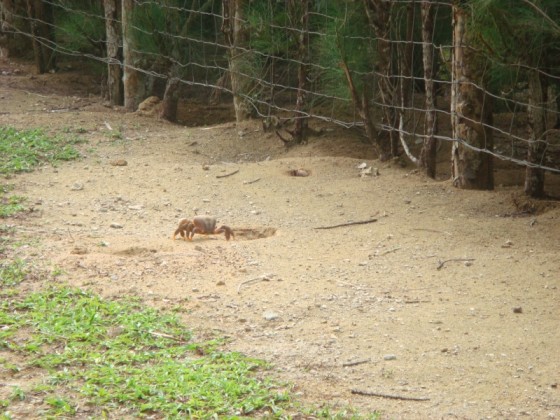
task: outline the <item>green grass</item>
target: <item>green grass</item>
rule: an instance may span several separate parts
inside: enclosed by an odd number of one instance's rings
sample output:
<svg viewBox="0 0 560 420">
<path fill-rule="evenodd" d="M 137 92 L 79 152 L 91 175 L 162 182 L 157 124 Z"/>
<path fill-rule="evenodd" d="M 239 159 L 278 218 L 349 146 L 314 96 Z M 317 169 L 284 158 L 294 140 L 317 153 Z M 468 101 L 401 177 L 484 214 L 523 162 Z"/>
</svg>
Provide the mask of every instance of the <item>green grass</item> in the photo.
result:
<svg viewBox="0 0 560 420">
<path fill-rule="evenodd" d="M 45 134 L 43 130 L 39 129 L 27 130 L 19 130 L 9 127 L 0 127 L 0 174 L 11 174 L 31 171 L 40 164 L 47 163 L 54 165 L 59 162 L 71 160 L 79 158 L 80 154 L 74 146 L 82 141 L 77 138 L 71 138 L 55 137 Z"/>
<path fill-rule="evenodd" d="M 10 261 L 6 260 L 0 260 L 0 287 L 10 287 L 18 285 L 25 280 L 27 273 L 24 262 L 21 260 Z M 1 292 L 0 296 L 2 296 Z"/>
<path fill-rule="evenodd" d="M 11 297 L 0 302 L 0 324 L 5 326 L 0 332 L 0 350 L 16 353 L 27 361 L 21 366 L 10 366 L 11 371 L 33 367 L 48 372 L 45 384 L 54 388 L 43 387 L 40 394 L 48 411 L 46 415 L 75 415 L 79 402 L 103 407 L 105 411 L 123 409 L 135 416 L 154 414 L 158 417 L 191 417 L 264 415 L 279 416 L 289 399 L 283 387 L 267 379 L 259 378 L 266 367 L 263 362 L 235 353 L 226 353 L 216 350 L 217 342 L 191 343 L 191 333 L 172 315 L 164 314 L 131 301 L 123 302 L 108 301 L 91 294 L 68 288 L 53 288 L 47 291 L 32 294 L 25 298 Z M 14 399 L 20 399 L 34 390 L 14 390 Z M 26 333 L 24 337 L 19 333 L 23 329 Z M 0 363 L 0 368 L 8 368 Z"/>
<path fill-rule="evenodd" d="M 9 185 L 0 185 L 0 218 L 5 218 L 10 217 L 20 212 L 24 211 L 25 207 L 23 205 L 25 198 L 20 196 L 15 195 L 7 196 L 9 191 L 13 190 L 13 186 Z"/>
<path fill-rule="evenodd" d="M 61 161 L 66 161 L 80 158 L 80 153 L 74 146 L 82 141 L 76 137 L 66 138 L 49 136 L 39 129 L 29 130 L 17 130 L 10 127 L 0 126 L 0 174 L 7 177 L 18 173 L 29 172 L 39 165 L 47 163 L 54 165 Z M 8 185 L 0 184 L 0 218 L 11 217 L 25 210 L 25 198 L 17 195 L 7 195 L 14 187 Z"/>
</svg>

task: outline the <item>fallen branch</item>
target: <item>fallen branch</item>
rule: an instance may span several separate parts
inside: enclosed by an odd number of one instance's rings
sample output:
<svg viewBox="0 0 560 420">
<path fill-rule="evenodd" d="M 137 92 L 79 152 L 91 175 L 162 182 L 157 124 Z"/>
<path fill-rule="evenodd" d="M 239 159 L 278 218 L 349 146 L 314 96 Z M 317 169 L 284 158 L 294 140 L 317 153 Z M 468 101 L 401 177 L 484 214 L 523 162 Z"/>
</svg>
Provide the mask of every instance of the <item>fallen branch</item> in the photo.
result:
<svg viewBox="0 0 560 420">
<path fill-rule="evenodd" d="M 459 262 L 468 262 L 476 260 L 472 258 L 452 258 L 454 259 L 443 260 L 445 261 L 440 261 L 438 266 L 437 269 L 438 270 L 439 270 L 444 267 L 444 265 L 448 262 L 458 261 Z"/>
<path fill-rule="evenodd" d="M 370 362 L 370 359 L 364 359 L 362 360 L 355 361 L 351 362 L 347 362 L 342 364 L 343 367 L 349 367 L 358 365 L 368 363 Z"/>
<path fill-rule="evenodd" d="M 233 175 L 239 172 L 239 169 L 236 170 L 230 173 L 222 175 L 216 175 L 216 178 L 225 178 Z"/>
<path fill-rule="evenodd" d="M 319 229 L 333 229 L 335 228 L 348 226 L 355 225 L 367 224 L 372 223 L 377 221 L 378 219 L 374 218 L 376 219 L 371 219 L 363 221 L 351 222 L 336 225 L 320 227 L 315 227 L 314 229 L 318 230 Z"/>
<path fill-rule="evenodd" d="M 368 396 L 372 396 L 384 398 L 411 401 L 427 401 L 431 399 L 427 397 L 412 397 L 397 395 L 387 394 L 368 391 L 363 391 L 355 389 L 352 389 L 351 392 L 353 394 Z"/>
</svg>

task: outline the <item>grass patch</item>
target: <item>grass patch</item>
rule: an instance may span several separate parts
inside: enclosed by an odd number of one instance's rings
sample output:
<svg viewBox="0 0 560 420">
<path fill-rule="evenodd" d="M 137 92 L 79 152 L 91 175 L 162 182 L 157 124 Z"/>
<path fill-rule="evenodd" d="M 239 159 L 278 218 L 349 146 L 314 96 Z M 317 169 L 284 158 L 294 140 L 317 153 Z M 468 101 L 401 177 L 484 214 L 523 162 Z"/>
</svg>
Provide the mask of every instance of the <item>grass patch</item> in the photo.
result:
<svg viewBox="0 0 560 420">
<path fill-rule="evenodd" d="M 103 411 L 124 410 L 130 415 L 155 415 L 159 417 L 191 417 L 264 415 L 277 416 L 288 401 L 288 396 L 282 388 L 268 380 L 258 378 L 265 367 L 263 362 L 234 353 L 216 351 L 217 343 L 191 343 L 191 333 L 172 315 L 167 315 L 132 302 L 118 302 L 103 300 L 94 295 L 70 288 L 54 288 L 47 291 L 32 294 L 25 298 L 13 297 L 0 302 L 0 324 L 5 326 L 0 332 L 0 349 L 24 356 L 26 363 L 21 369 L 34 367 L 49 373 L 46 381 L 41 393 L 44 404 L 45 415 L 77 415 L 78 405 L 99 406 Z"/>
<path fill-rule="evenodd" d="M 12 287 L 18 285 L 26 279 L 27 273 L 24 262 L 22 260 L 18 260 L 12 261 L 4 260 L 0 262 L 0 286 L 5 287 Z M 0 292 L 0 297 L 2 294 Z"/>
<path fill-rule="evenodd" d="M 43 163 L 49 163 L 53 165 L 60 161 L 66 161 L 79 158 L 80 154 L 74 146 L 82 141 L 77 138 L 71 138 L 53 137 L 46 134 L 41 129 L 25 130 L 19 130 L 9 127 L 0 127 L 0 174 L 10 174 L 30 171 L 37 166 Z"/>
<path fill-rule="evenodd" d="M 0 218 L 5 218 L 10 217 L 16 214 L 25 210 L 23 203 L 25 202 L 25 198 L 20 196 L 15 195 L 7 196 L 7 193 L 12 190 L 13 190 L 13 186 L 9 185 L 0 185 Z"/>
</svg>

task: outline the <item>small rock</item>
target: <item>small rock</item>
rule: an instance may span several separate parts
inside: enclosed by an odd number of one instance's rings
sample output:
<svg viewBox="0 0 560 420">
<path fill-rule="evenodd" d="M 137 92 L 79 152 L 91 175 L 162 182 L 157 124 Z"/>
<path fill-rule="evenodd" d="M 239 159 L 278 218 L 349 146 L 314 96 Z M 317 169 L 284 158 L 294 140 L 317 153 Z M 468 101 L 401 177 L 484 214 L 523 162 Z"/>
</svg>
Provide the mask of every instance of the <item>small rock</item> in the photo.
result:
<svg viewBox="0 0 560 420">
<path fill-rule="evenodd" d="M 291 170 L 290 173 L 292 176 L 299 177 L 308 177 L 310 174 L 308 170 L 302 168 L 298 168 L 298 169 Z"/>
<path fill-rule="evenodd" d="M 383 359 L 387 361 L 394 360 L 398 359 L 397 358 L 396 355 L 392 354 L 387 354 L 383 356 Z"/>
<path fill-rule="evenodd" d="M 123 225 L 118 223 L 111 223 L 110 226 L 111 228 L 118 229 L 122 229 L 123 227 Z"/>
<path fill-rule="evenodd" d="M 76 182 L 72 185 L 71 190 L 76 191 L 78 191 L 83 190 L 84 186 L 82 183 Z"/>
<path fill-rule="evenodd" d="M 86 247 L 80 246 L 76 246 L 71 250 L 71 254 L 83 255 L 88 253 L 88 249 Z"/>
<path fill-rule="evenodd" d="M 279 314 L 273 311 L 265 311 L 263 314 L 263 318 L 268 321 L 273 321 L 278 319 L 279 318 Z"/>
<path fill-rule="evenodd" d="M 132 205 L 128 206 L 128 209 L 131 210 L 142 210 L 143 208 L 143 206 L 141 205 Z"/>
<path fill-rule="evenodd" d="M 225 284 L 226 283 L 222 280 L 219 281 L 215 284 L 218 286 L 224 286 Z"/>
<path fill-rule="evenodd" d="M 522 307 L 514 307 L 513 309 L 513 313 L 519 314 L 523 313 Z"/>
<path fill-rule="evenodd" d="M 127 166 L 128 164 L 128 162 L 126 160 L 122 159 L 117 159 L 110 161 L 110 163 L 113 166 Z"/>
</svg>

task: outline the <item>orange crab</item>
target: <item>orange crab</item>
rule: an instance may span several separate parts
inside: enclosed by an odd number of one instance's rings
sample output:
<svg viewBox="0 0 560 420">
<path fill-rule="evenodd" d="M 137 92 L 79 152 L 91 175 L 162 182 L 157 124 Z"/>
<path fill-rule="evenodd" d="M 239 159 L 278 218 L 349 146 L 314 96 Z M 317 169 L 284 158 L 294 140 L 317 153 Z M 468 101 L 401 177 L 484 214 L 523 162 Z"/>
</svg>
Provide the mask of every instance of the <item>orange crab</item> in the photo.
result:
<svg viewBox="0 0 560 420">
<path fill-rule="evenodd" d="M 207 235 L 225 233 L 226 240 L 229 240 L 230 238 L 235 236 L 233 230 L 228 226 L 223 225 L 217 229 L 216 225 L 217 221 L 216 217 L 203 215 L 201 216 L 195 216 L 192 220 L 186 219 L 182 219 L 174 233 L 172 239 L 175 240 L 177 235 L 180 235 L 183 239 L 191 241 L 195 233 Z"/>
</svg>

